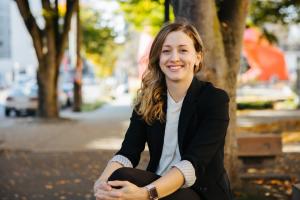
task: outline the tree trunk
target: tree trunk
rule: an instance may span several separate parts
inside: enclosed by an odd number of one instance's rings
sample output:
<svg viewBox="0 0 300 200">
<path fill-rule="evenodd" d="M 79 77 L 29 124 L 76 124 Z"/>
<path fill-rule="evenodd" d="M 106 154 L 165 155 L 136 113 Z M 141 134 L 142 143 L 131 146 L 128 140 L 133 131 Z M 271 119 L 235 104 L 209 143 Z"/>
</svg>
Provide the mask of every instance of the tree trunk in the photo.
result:
<svg viewBox="0 0 300 200">
<path fill-rule="evenodd" d="M 232 184 L 235 188 L 239 183 L 239 179 L 237 177 L 237 171 L 235 165 L 238 162 L 236 154 L 236 85 L 237 75 L 240 65 L 241 44 L 248 5 L 248 0 L 243 1 L 235 0 L 223 0 L 218 10 L 215 1 L 191 0 L 187 1 L 179 0 L 172 0 L 171 3 L 173 5 L 176 18 L 184 18 L 186 19 L 196 26 L 203 40 L 205 50 L 204 55 L 204 69 L 197 75 L 202 79 L 210 81 L 214 83 L 218 87 L 225 89 L 229 95 L 231 100 L 229 105 L 230 121 L 227 133 L 225 152 L 227 160 L 225 161 L 227 170 L 229 174 Z"/>
<path fill-rule="evenodd" d="M 78 112 L 82 111 L 81 110 L 82 102 L 82 63 L 80 50 L 81 48 L 81 35 L 80 20 L 79 3 L 77 4 L 76 13 L 76 65 L 75 69 L 74 86 L 74 98 L 73 111 Z"/>
<path fill-rule="evenodd" d="M 50 62 L 50 63 L 46 61 L 48 59 L 46 59 L 39 63 L 39 67 L 37 73 L 38 90 L 39 98 L 39 103 L 38 116 L 44 118 L 57 118 L 59 115 L 58 109 L 59 107 L 57 103 L 58 96 L 57 95 L 57 89 L 56 74 L 57 74 L 55 70 L 56 68 L 54 62 Z"/>
<path fill-rule="evenodd" d="M 43 15 L 45 22 L 45 28 L 41 29 L 38 25 L 31 11 L 28 0 L 15 0 L 26 27 L 31 36 L 39 64 L 37 75 L 39 101 L 38 112 L 40 117 L 49 118 L 55 118 L 59 117 L 59 108 L 58 103 L 57 88 L 59 72 L 59 66 L 63 56 L 65 49 L 69 31 L 71 18 L 75 8 L 78 4 L 78 0 L 66 0 L 66 14 L 64 15 L 63 26 L 60 30 L 59 25 L 60 19 L 58 9 L 58 0 L 51 1 L 49 0 L 43 0 L 41 1 L 43 9 Z"/>
</svg>

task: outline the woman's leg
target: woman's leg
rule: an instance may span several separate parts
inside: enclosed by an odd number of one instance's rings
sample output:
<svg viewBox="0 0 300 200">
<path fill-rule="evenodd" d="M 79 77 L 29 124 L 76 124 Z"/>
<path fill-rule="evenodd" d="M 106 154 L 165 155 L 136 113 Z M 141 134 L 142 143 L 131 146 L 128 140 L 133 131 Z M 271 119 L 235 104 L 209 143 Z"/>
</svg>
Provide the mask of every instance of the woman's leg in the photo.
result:
<svg viewBox="0 0 300 200">
<path fill-rule="evenodd" d="M 124 168 L 120 168 L 113 173 L 109 178 L 108 181 L 119 180 L 125 180 L 130 182 L 140 187 L 147 186 L 145 185 L 149 184 L 159 178 L 161 177 L 151 172 L 133 168 L 129 168 L 123 167 Z M 193 200 L 200 200 L 200 198 L 198 194 L 191 189 L 189 188 L 182 188 L 168 196 L 161 199 L 162 200 L 186 200 L 184 199 Z"/>
<path fill-rule="evenodd" d="M 108 180 L 109 181 L 117 180 L 128 181 L 138 186 L 139 187 L 143 187 L 159 178 L 160 178 L 160 176 L 148 171 L 140 170 L 141 169 L 123 167 L 118 169 L 112 173 Z"/>
</svg>

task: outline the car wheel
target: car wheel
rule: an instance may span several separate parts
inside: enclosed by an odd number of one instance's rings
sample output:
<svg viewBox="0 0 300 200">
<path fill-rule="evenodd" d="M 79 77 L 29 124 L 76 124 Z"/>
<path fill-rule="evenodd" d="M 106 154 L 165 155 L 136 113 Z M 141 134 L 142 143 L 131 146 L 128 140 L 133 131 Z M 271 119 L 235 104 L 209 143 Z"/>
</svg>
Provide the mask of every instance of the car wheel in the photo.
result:
<svg viewBox="0 0 300 200">
<path fill-rule="evenodd" d="M 5 116 L 8 117 L 10 116 L 10 109 L 9 108 L 5 108 Z"/>
</svg>

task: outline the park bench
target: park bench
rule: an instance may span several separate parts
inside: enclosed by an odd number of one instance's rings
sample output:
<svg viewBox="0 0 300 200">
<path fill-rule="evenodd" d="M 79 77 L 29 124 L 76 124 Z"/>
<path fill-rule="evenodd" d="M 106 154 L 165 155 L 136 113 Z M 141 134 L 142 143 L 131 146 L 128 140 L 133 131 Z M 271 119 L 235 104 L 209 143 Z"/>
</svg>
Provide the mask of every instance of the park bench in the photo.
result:
<svg viewBox="0 0 300 200">
<path fill-rule="evenodd" d="M 274 167 L 274 163 L 276 162 L 276 158 L 282 155 L 282 143 L 281 136 L 277 134 L 240 134 L 237 138 L 237 152 L 238 158 L 242 161 L 242 165 L 241 169 L 240 178 L 245 179 L 262 179 L 266 180 L 269 179 L 273 179 L 290 180 L 290 177 L 284 173 L 278 173 L 278 171 L 271 171 Z M 264 173 L 260 173 L 261 170 Z"/>
<path fill-rule="evenodd" d="M 244 134 L 237 137 L 238 152 L 238 156 L 241 158 L 256 157 L 274 157 L 281 154 L 282 152 L 282 147 L 281 136 L 276 134 Z"/>
</svg>

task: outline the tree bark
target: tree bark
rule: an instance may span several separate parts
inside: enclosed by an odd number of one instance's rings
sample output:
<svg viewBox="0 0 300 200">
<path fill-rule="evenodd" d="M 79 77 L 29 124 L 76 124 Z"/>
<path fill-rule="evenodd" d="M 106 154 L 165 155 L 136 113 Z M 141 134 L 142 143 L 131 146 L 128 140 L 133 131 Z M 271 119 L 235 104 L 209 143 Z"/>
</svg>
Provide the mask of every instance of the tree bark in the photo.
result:
<svg viewBox="0 0 300 200">
<path fill-rule="evenodd" d="M 58 23 L 59 25 L 58 1 L 54 0 L 54 6 L 50 0 L 42 0 L 43 14 L 45 21 L 45 27 L 43 30 L 37 25 L 36 21 L 31 12 L 28 0 L 15 0 L 25 24 L 31 36 L 39 64 L 37 72 L 37 77 L 39 100 L 38 113 L 40 117 L 47 118 L 55 118 L 59 117 L 59 110 L 57 88 L 58 83 L 59 69 L 60 64 L 66 45 L 67 37 L 70 27 L 71 16 L 78 1 L 67 0 L 67 6 L 66 13 L 64 17 L 64 21 L 63 30 L 59 32 Z"/>
<path fill-rule="evenodd" d="M 229 109 L 230 117 L 230 122 L 227 133 L 225 152 L 228 159 L 225 163 L 232 183 L 234 187 L 239 184 L 239 180 L 237 176 L 237 172 L 234 166 L 237 163 L 236 148 L 236 86 L 237 76 L 240 65 L 240 58 L 242 39 L 249 0 L 242 1 L 236 0 L 223 0 L 218 10 L 215 1 L 189 0 L 190 1 L 178 0 L 172 0 L 171 3 L 174 9 L 176 19 L 182 18 L 186 19 L 196 26 L 203 40 L 205 50 L 204 55 L 204 69 L 197 75 L 202 79 L 212 82 L 218 87 L 225 89 L 231 98 Z"/>
<path fill-rule="evenodd" d="M 231 122 L 229 125 L 228 132 L 226 150 L 227 154 L 231 155 L 228 162 L 228 171 L 232 180 L 232 184 L 234 188 L 238 188 L 241 184 L 237 174 L 236 170 L 240 164 L 237 159 L 236 130 L 236 92 L 237 78 L 240 67 L 240 62 L 242 43 L 243 34 L 245 26 L 245 21 L 249 4 L 248 0 L 241 1 L 239 0 L 224 0 L 221 4 L 219 10 L 219 19 L 222 25 L 221 30 L 223 38 L 223 42 L 225 49 L 225 55 L 228 63 L 227 72 L 225 75 L 225 79 L 226 81 L 224 85 L 225 90 L 227 91 L 229 95 L 231 100 L 229 109 Z"/>
<path fill-rule="evenodd" d="M 81 110 L 82 102 L 82 63 L 80 50 L 81 48 L 81 33 L 80 20 L 80 16 L 79 3 L 77 4 L 76 15 L 76 59 L 75 75 L 74 80 L 74 98 L 73 111 L 78 112 L 82 111 Z"/>
</svg>

